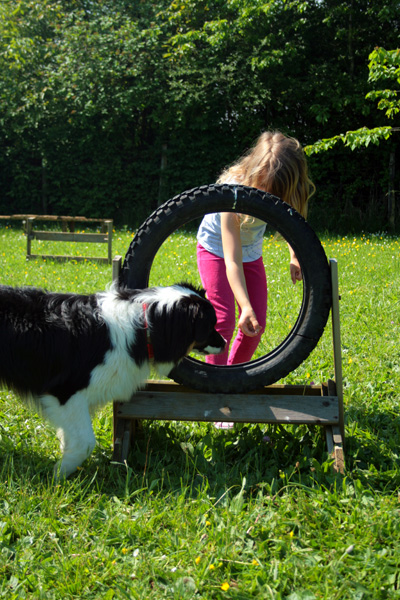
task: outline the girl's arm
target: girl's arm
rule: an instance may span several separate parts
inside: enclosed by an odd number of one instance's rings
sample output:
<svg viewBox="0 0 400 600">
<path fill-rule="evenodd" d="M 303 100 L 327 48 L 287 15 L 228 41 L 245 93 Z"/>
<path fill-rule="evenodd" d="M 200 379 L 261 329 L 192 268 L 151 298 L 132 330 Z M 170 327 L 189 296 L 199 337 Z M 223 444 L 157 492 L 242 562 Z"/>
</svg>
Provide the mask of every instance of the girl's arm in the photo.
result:
<svg viewBox="0 0 400 600">
<path fill-rule="evenodd" d="M 289 244 L 288 245 L 288 246 L 290 254 L 290 271 L 291 277 L 293 284 L 296 284 L 296 282 L 302 280 L 302 271 L 300 265 L 296 256 L 293 250 Z"/>
<path fill-rule="evenodd" d="M 250 336 L 256 336 L 261 329 L 249 299 L 243 268 L 242 249 L 240 235 L 240 220 L 236 213 L 221 213 L 221 233 L 225 265 L 228 281 L 237 302 L 241 309 L 241 314 L 238 325 L 244 334 Z"/>
</svg>

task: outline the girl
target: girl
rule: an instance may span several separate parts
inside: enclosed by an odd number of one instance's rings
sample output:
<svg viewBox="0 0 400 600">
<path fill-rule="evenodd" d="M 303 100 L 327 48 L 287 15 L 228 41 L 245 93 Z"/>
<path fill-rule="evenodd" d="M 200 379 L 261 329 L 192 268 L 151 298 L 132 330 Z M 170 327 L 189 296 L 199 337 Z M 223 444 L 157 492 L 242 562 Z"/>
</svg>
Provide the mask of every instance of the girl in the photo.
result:
<svg viewBox="0 0 400 600">
<path fill-rule="evenodd" d="M 223 354 L 207 356 L 207 362 L 214 364 L 235 364 L 250 361 L 257 347 L 266 323 L 267 301 L 267 282 L 262 256 L 263 235 L 266 225 L 263 221 L 252 217 L 235 213 L 215 213 L 204 216 L 198 231 L 197 260 L 202 284 L 217 313 L 217 330 L 227 341 L 227 349 Z M 277 196 L 306 217 L 308 200 L 315 188 L 308 176 L 307 162 L 299 142 L 278 132 L 264 132 L 246 155 L 222 173 L 217 183 L 241 184 L 259 189 Z M 302 279 L 301 268 L 293 251 L 289 245 L 290 259 L 290 273 L 293 284 Z M 235 299 L 239 308 L 238 333 L 229 352 L 229 346 L 235 327 Z"/>
</svg>

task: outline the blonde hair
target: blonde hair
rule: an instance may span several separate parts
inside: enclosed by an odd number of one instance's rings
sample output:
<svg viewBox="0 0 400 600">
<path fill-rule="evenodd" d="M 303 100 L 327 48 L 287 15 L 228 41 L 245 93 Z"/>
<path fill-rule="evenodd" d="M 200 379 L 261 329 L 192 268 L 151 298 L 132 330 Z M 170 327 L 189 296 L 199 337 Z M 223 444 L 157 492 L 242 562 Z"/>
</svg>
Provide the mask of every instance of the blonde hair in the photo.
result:
<svg viewBox="0 0 400 600">
<path fill-rule="evenodd" d="M 237 182 L 244 185 L 257 188 L 277 196 L 297 210 L 303 217 L 307 217 L 308 200 L 315 191 L 315 187 L 308 175 L 308 168 L 305 155 L 298 140 L 287 136 L 278 131 L 272 132 L 266 131 L 261 134 L 254 145 L 246 154 L 230 167 L 224 170 L 218 179 L 218 183 L 226 183 L 228 179 L 233 179 Z"/>
</svg>

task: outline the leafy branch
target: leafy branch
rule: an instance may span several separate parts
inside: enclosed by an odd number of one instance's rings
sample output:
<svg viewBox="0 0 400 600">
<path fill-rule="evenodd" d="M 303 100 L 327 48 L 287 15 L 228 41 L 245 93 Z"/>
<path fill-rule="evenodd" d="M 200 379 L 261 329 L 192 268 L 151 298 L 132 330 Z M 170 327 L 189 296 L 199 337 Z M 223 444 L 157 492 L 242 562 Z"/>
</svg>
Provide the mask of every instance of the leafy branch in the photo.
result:
<svg viewBox="0 0 400 600">
<path fill-rule="evenodd" d="M 306 154 L 310 155 L 326 151 L 332 149 L 340 140 L 345 146 L 349 146 L 353 150 L 362 147 L 367 147 L 371 144 L 379 145 L 381 141 L 389 139 L 393 133 L 399 131 L 400 127 L 393 127 L 388 125 L 372 128 L 364 127 L 328 138 L 319 140 L 313 144 L 305 147 Z M 369 82 L 379 82 L 383 80 L 394 81 L 400 85 L 400 49 L 392 50 L 388 51 L 378 46 L 369 56 Z M 398 97 L 399 90 L 395 89 L 384 89 L 382 90 L 373 90 L 367 93 L 365 98 L 371 100 L 378 100 L 377 109 L 385 111 L 385 116 L 389 119 L 393 119 L 396 114 L 400 112 L 400 100 Z"/>
</svg>

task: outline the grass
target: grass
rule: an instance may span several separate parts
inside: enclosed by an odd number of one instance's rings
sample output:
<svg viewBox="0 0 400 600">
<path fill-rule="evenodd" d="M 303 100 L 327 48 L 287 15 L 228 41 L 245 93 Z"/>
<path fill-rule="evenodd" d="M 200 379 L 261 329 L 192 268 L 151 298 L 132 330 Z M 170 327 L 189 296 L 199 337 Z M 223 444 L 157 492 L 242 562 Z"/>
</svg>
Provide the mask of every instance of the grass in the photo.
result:
<svg viewBox="0 0 400 600">
<path fill-rule="evenodd" d="M 400 281 L 400 244 L 396 237 L 366 234 L 358 237 L 321 236 L 327 256 L 338 259 L 341 297 L 341 321 L 346 421 L 346 476 L 333 474 L 322 431 L 318 427 L 244 425 L 232 431 L 218 431 L 206 423 L 145 422 L 129 461 L 123 468 L 111 464 L 112 420 L 111 406 L 102 411 L 94 421 L 98 445 L 77 475 L 57 486 L 51 480 L 52 468 L 59 452 L 54 433 L 38 416 L 29 414 L 9 390 L 0 391 L 0 597 L 39 599 L 190 599 L 385 599 L 400 598 L 400 422 L 399 413 L 400 363 Z M 105 288 L 111 277 L 111 267 L 88 262 L 59 264 L 49 261 L 25 261 L 25 239 L 20 229 L 0 228 L 0 255 L 2 283 L 38 285 L 53 290 L 89 292 Z M 283 244 L 267 236 L 264 247 L 270 289 L 268 330 L 262 353 L 284 336 L 298 311 L 302 287 L 289 285 L 288 254 Z M 151 283 L 168 283 L 188 278 L 198 283 L 194 252 L 194 237 L 179 231 L 160 248 L 151 275 Z M 291 383 L 321 382 L 333 376 L 331 331 L 328 326 L 314 353 L 284 381 Z M 114 233 L 113 253 L 124 255 L 132 239 L 132 231 L 118 231 Z M 105 252 L 74 245 L 72 250 L 83 255 Z M 73 253 L 57 243 L 49 252 Z"/>
</svg>

